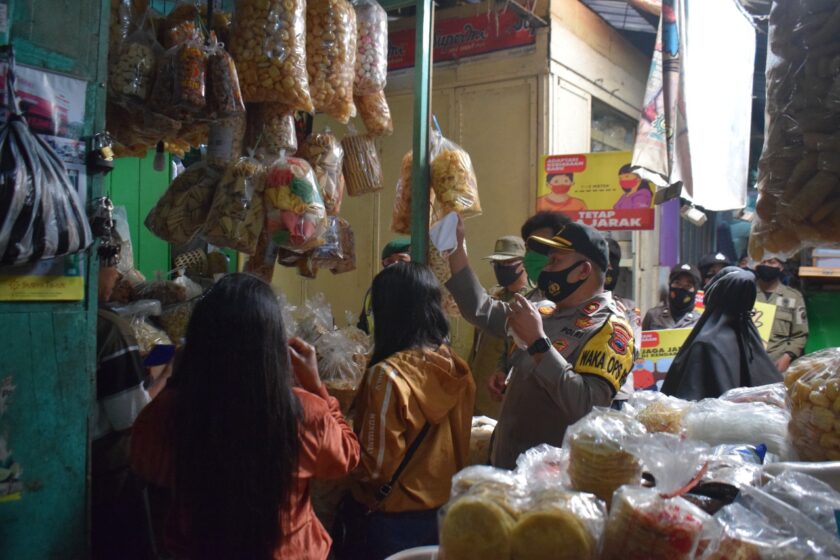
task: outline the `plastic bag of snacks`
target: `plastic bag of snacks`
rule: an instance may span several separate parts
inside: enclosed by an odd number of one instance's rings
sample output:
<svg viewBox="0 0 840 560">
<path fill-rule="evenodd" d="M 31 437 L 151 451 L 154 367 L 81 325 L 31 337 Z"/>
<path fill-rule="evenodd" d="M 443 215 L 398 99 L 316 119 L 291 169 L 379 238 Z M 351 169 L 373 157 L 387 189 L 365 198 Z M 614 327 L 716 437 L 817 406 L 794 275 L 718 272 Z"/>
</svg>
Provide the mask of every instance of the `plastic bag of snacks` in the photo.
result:
<svg viewBox="0 0 840 560">
<path fill-rule="evenodd" d="M 218 42 L 213 33 L 209 48 L 207 87 L 208 108 L 211 116 L 218 118 L 246 112 L 239 83 L 238 74 L 233 58 L 224 48 L 224 44 Z"/>
<path fill-rule="evenodd" d="M 367 95 L 383 91 L 386 85 L 387 73 L 388 41 L 388 24 L 386 11 L 374 0 L 358 0 L 354 3 L 357 31 L 357 51 L 355 63 L 355 73 L 354 90 L 356 95 Z"/>
<path fill-rule="evenodd" d="M 605 533 L 604 559 L 640 558 L 669 560 L 693 558 L 702 534 L 704 525 L 710 518 L 708 514 L 680 496 L 702 472 L 708 450 L 704 444 L 681 440 L 677 435 L 660 433 L 629 443 L 643 464 L 645 471 L 653 475 L 656 482 L 656 488 L 643 488 L 624 486 L 618 489 L 614 495 Z"/>
<path fill-rule="evenodd" d="M 384 91 L 378 92 L 355 97 L 355 104 L 369 135 L 376 136 L 391 135 L 393 132 L 393 124 L 390 111 Z"/>
<path fill-rule="evenodd" d="M 230 34 L 232 26 L 232 16 L 231 12 L 222 11 L 218 10 L 214 10 L 213 15 L 213 20 L 209 24 L 211 31 L 215 33 L 221 43 L 228 45 L 230 44 Z M 203 20 L 207 21 L 206 5 L 202 4 L 200 10 Z"/>
<path fill-rule="evenodd" d="M 132 27 L 146 11 L 148 7 L 148 0 L 110 0 L 110 7 L 109 34 L 109 56 L 112 57 L 119 52 L 120 46 L 133 31 Z"/>
<path fill-rule="evenodd" d="M 202 161 L 191 166 L 176 178 L 145 219 L 144 223 L 149 230 L 157 236 L 176 245 L 188 244 L 202 228 L 208 215 L 221 174 L 218 170 Z"/>
<path fill-rule="evenodd" d="M 244 267 L 244 271 L 260 278 L 270 284 L 273 278 L 278 255 L 279 249 L 272 241 L 267 229 L 264 227 L 259 239 L 254 256 L 247 259 Z"/>
<path fill-rule="evenodd" d="M 690 439 L 707 442 L 712 445 L 729 444 L 765 444 L 770 452 L 785 460 L 795 459 L 795 451 L 791 445 L 788 427 L 790 416 L 787 411 L 760 402 L 736 403 L 715 399 L 705 399 L 696 403 L 688 410 L 683 419 L 686 436 Z"/>
<path fill-rule="evenodd" d="M 297 314 L 298 336 L 309 343 L 314 345 L 321 336 L 334 330 L 334 322 L 331 305 L 327 302 L 323 293 L 319 293 L 305 301 L 303 306 L 297 309 Z"/>
<path fill-rule="evenodd" d="M 172 341 L 178 345 L 183 344 L 187 331 L 188 324 L 197 301 L 198 300 L 194 299 L 181 303 L 164 307 L 160 316 L 159 321 Z"/>
<path fill-rule="evenodd" d="M 142 300 L 156 300 L 165 306 L 186 301 L 187 297 L 186 288 L 171 281 L 163 280 L 156 280 L 154 281 L 144 281 L 134 286 L 134 292 L 136 297 Z"/>
<path fill-rule="evenodd" d="M 344 179 L 342 171 L 342 166 L 344 151 L 341 144 L 328 128 L 318 133 L 312 133 L 300 147 L 298 155 L 309 162 L 317 178 L 328 216 L 334 216 L 339 214 L 344 191 Z"/>
<path fill-rule="evenodd" d="M 196 113 L 203 110 L 206 105 L 206 79 L 208 56 L 207 52 L 200 40 L 197 39 L 180 44 L 173 51 L 176 61 L 174 66 L 175 72 L 175 78 L 173 94 L 173 106 L 187 113 Z"/>
<path fill-rule="evenodd" d="M 355 12 L 347 0 L 307 0 L 306 5 L 306 57 L 312 100 L 315 110 L 329 114 L 341 123 L 345 124 L 357 113 L 353 102 L 353 86 L 356 51 L 356 23 Z"/>
<path fill-rule="evenodd" d="M 511 533 L 511 559 L 553 560 L 578 559 L 585 560 L 596 560 L 600 558 L 601 540 L 607 515 L 604 503 L 591 494 L 575 492 L 553 486 L 547 486 L 531 490 L 529 502 L 525 510 L 519 517 Z"/>
<path fill-rule="evenodd" d="M 430 175 L 431 187 L 436 195 L 437 203 L 441 205 L 443 214 L 454 211 L 466 218 L 480 215 L 481 211 L 476 176 L 469 155 L 455 143 L 445 138 L 441 138 L 436 144 L 430 167 Z"/>
<path fill-rule="evenodd" d="M 791 419 L 789 428 L 794 446 L 803 460 L 811 461 L 840 460 L 840 432 L 837 428 L 840 424 L 840 348 L 831 348 L 806 355 L 794 361 L 785 374 L 784 384 L 787 388 L 791 415 Z"/>
<path fill-rule="evenodd" d="M 327 216 L 327 226 L 322 237 L 323 244 L 313 249 L 309 255 L 319 268 L 330 268 L 340 262 L 343 257 L 340 235 L 340 225 L 339 218 L 334 216 Z"/>
<path fill-rule="evenodd" d="M 177 51 L 174 49 L 169 49 L 158 62 L 153 86 L 148 101 L 148 108 L 153 112 L 163 114 L 177 118 L 181 117 L 180 113 L 173 108 L 176 74 L 176 57 Z"/>
<path fill-rule="evenodd" d="M 840 493 L 824 482 L 806 474 L 794 471 L 788 471 L 774 478 L 762 487 L 763 491 L 793 507 L 829 533 L 837 533 L 836 511 L 840 511 Z"/>
<path fill-rule="evenodd" d="M 124 306 L 112 307 L 112 311 L 128 319 L 131 329 L 139 346 L 139 350 L 142 355 L 148 354 L 155 345 L 172 345 L 171 341 L 166 333 L 149 322 L 148 318 L 152 316 L 160 316 L 162 312 L 161 302 L 156 300 L 139 300 Z"/>
<path fill-rule="evenodd" d="M 339 228 L 339 240 L 342 256 L 341 260 L 330 267 L 331 272 L 335 274 L 350 272 L 356 270 L 356 258 L 354 234 L 351 226 L 349 222 L 342 218 L 338 218 Z"/>
<path fill-rule="evenodd" d="M 675 434 L 683 433 L 682 419 L 692 403 L 673 397 L 665 395 L 657 391 L 635 391 L 628 400 L 625 411 L 631 414 L 651 433 L 663 432 Z"/>
<path fill-rule="evenodd" d="M 113 96 L 113 100 L 125 106 L 145 102 L 151 94 L 157 67 L 157 63 L 164 51 L 155 39 L 154 34 L 146 27 L 146 15 L 144 15 L 138 28 L 120 44 L 116 55 L 112 57 L 109 69 L 109 95 Z"/>
<path fill-rule="evenodd" d="M 485 465 L 489 464 L 490 458 L 490 445 L 493 432 L 497 423 L 494 419 L 484 416 L 479 416 L 472 419 L 470 443 L 470 449 L 467 461 L 467 466 L 476 465 Z"/>
<path fill-rule="evenodd" d="M 429 256 L 428 265 L 432 270 L 441 286 L 442 308 L 450 317 L 460 317 L 460 311 L 451 293 L 444 285 L 451 277 L 451 272 L 448 261 L 448 258 L 442 255 L 436 249 L 432 248 L 429 251 Z"/>
<path fill-rule="evenodd" d="M 531 485 L 548 486 L 561 486 L 568 489 L 572 483 L 568 477 L 569 455 L 568 450 L 551 446 L 547 444 L 542 444 L 524 452 L 516 459 L 516 473 Z"/>
<path fill-rule="evenodd" d="M 616 489 L 625 484 L 639 484 L 642 474 L 640 461 L 629 449 L 629 445 L 646 434 L 646 430 L 642 424 L 630 417 L 613 410 L 595 408 L 592 412 L 568 428 L 565 434 L 563 448 L 569 449 L 569 475 L 574 489 L 585 492 L 590 492 L 609 503 Z"/>
<path fill-rule="evenodd" d="M 373 138 L 367 135 L 355 134 L 351 127 L 350 134 L 344 137 L 341 143 L 344 150 L 343 170 L 348 194 L 352 196 L 358 196 L 381 190 L 383 186 L 383 178 L 380 160 Z"/>
<path fill-rule="evenodd" d="M 227 118 L 214 120 L 210 125 L 207 149 L 207 163 L 219 167 L 225 167 L 242 155 L 246 128 L 246 116 L 242 113 Z"/>
<path fill-rule="evenodd" d="M 199 16 L 199 10 L 195 2 L 188 0 L 182 0 L 167 14 L 160 29 L 160 41 L 164 48 L 169 49 L 188 41 L 198 38 L 201 34 L 198 28 L 197 24 Z"/>
<path fill-rule="evenodd" d="M 324 333 L 315 343 L 318 359 L 318 372 L 328 392 L 338 400 L 344 414 L 348 414 L 366 369 L 368 352 L 370 351 L 370 341 L 368 336 L 360 330 L 354 327 L 348 327 Z"/>
<path fill-rule="evenodd" d="M 786 411 L 787 407 L 786 401 L 787 393 L 784 385 L 782 382 L 754 387 L 742 387 L 729 390 L 719 397 L 720 400 L 731 402 L 744 403 L 757 402 L 775 406 Z"/>
<path fill-rule="evenodd" d="M 758 261 L 772 254 L 790 255 L 804 247 L 840 243 L 840 78 L 837 74 L 836 54 L 840 48 L 840 6 L 835 2 L 816 0 L 785 2 L 777 0 L 772 5 L 769 22 L 769 53 L 766 73 L 767 93 L 767 116 L 764 147 L 759 165 L 757 214 L 759 218 L 753 226 L 749 245 L 751 258 Z"/>
<path fill-rule="evenodd" d="M 308 112 L 314 111 L 311 97 L 306 65 L 306 2 L 302 0 L 237 0 L 235 8 L 231 38 L 230 51 L 236 61 L 243 95 L 247 102 L 270 102 L 283 103 L 297 110 Z"/>
<path fill-rule="evenodd" d="M 412 177 L 413 155 L 412 151 L 405 154 L 401 164 L 400 175 L 396 187 L 396 195 L 392 215 L 391 230 L 398 233 L 410 235 L 411 229 L 412 185 Z M 440 214 L 441 210 L 435 205 L 435 193 L 430 188 L 429 192 L 430 202 L 430 222 L 436 222 L 441 216 Z"/>
<path fill-rule="evenodd" d="M 320 195 L 317 181 L 311 167 L 305 160 L 294 157 L 287 157 L 283 152 L 279 159 L 267 169 L 264 199 L 267 215 L 266 227 L 278 246 L 296 252 L 303 253 L 321 244 L 324 231 L 326 227 L 326 211 Z"/>
<path fill-rule="evenodd" d="M 295 153 L 298 149 L 297 135 L 295 125 L 295 111 L 286 105 L 279 103 L 248 104 L 246 145 L 255 149 L 258 157 L 263 158 L 269 157 L 273 158 L 281 151 L 285 151 L 290 154 Z"/>
<path fill-rule="evenodd" d="M 229 166 L 216 191 L 203 231 L 203 235 L 206 241 L 217 246 L 230 248 L 253 256 L 264 225 L 264 211 L 262 198 L 264 185 L 264 168 L 258 161 L 252 158 L 243 157 Z"/>
</svg>

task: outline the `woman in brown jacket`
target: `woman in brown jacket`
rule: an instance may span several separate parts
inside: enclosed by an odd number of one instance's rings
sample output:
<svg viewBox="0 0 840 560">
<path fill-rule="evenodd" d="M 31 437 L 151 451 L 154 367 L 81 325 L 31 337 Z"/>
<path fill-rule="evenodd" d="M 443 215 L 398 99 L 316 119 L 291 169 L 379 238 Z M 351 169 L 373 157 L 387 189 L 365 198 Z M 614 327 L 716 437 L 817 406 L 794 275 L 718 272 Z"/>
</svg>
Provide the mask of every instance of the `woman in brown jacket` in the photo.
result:
<svg viewBox="0 0 840 560">
<path fill-rule="evenodd" d="M 354 473 L 353 498 L 365 508 L 376 511 L 368 517 L 366 548 L 358 547 L 356 558 L 378 560 L 404 549 L 437 543 L 437 511 L 449 498 L 452 476 L 465 466 L 468 451 L 475 386 L 467 364 L 448 347 L 449 324 L 441 308 L 440 287 L 432 272 L 425 266 L 415 263 L 398 263 L 379 272 L 372 285 L 372 310 L 376 322 L 374 352 L 356 402 L 355 429 L 362 444 L 361 464 Z M 409 449 L 424 434 L 388 496 L 383 498 L 380 489 L 390 482 Z"/>
<path fill-rule="evenodd" d="M 133 469 L 148 482 L 171 490 L 171 504 L 166 526 L 166 547 L 176 558 L 320 560 L 327 558 L 331 540 L 315 516 L 309 498 L 309 481 L 313 478 L 342 478 L 359 463 L 359 443 L 340 413 L 337 401 L 329 396 L 319 382 L 314 348 L 298 339 L 287 342 L 279 306 L 271 288 L 258 278 L 236 273 L 220 280 L 196 305 L 189 324 L 182 360 L 167 388 L 140 415 L 133 426 L 131 460 Z M 293 388 L 292 370 L 299 385 Z"/>
</svg>

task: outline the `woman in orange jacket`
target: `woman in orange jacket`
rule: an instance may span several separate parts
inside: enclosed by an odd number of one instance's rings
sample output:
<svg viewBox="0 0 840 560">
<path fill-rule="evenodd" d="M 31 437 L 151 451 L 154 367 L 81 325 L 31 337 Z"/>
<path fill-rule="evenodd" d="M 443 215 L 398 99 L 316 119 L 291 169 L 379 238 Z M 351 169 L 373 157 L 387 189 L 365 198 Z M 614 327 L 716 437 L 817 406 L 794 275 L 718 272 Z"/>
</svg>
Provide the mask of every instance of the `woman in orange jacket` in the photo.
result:
<svg viewBox="0 0 840 560">
<path fill-rule="evenodd" d="M 308 493 L 311 478 L 339 478 L 350 472 L 359 461 L 359 443 L 340 413 L 337 401 L 329 396 L 320 383 L 314 349 L 298 338 L 287 342 L 279 305 L 270 287 L 255 277 L 237 273 L 221 279 L 196 305 L 189 324 L 182 359 L 168 387 L 141 414 L 133 426 L 131 460 L 134 470 L 147 481 L 171 490 L 171 504 L 166 525 L 166 547 L 176 558 L 207 559 L 248 559 L 321 560 L 326 559 L 332 542 L 313 512 Z M 292 370 L 299 385 L 293 388 Z"/>
<path fill-rule="evenodd" d="M 449 325 L 441 306 L 440 286 L 429 268 L 416 263 L 398 263 L 380 272 L 374 280 L 372 288 L 372 310 L 376 321 L 374 351 L 356 401 L 355 429 L 362 444 L 361 463 L 353 475 L 352 497 L 364 509 L 369 511 L 365 534 L 351 556 L 368 560 L 379 560 L 401 550 L 437 543 L 437 511 L 449 498 L 452 476 L 465 466 L 468 452 L 475 387 L 469 368 L 448 346 Z M 390 493 L 382 489 L 392 485 Z"/>
</svg>

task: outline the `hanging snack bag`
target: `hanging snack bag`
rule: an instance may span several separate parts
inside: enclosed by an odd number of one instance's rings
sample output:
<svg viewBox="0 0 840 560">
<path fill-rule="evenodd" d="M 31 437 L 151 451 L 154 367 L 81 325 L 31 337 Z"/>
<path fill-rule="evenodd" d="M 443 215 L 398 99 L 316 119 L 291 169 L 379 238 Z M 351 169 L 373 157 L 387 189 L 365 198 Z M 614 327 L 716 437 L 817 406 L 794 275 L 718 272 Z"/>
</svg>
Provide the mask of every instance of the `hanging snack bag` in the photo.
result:
<svg viewBox="0 0 840 560">
<path fill-rule="evenodd" d="M 202 161 L 191 166 L 177 177 L 145 219 L 145 226 L 157 236 L 176 245 L 188 244 L 203 227 L 212 204 L 216 188 L 221 177 L 219 171 Z"/>
<path fill-rule="evenodd" d="M 306 0 L 238 0 L 235 6 L 230 51 L 236 61 L 243 95 L 247 102 L 263 103 L 268 102 L 283 103 L 297 110 L 310 112 L 314 110 L 312 103 L 306 65 Z"/>
<path fill-rule="evenodd" d="M 207 162 L 218 167 L 225 167 L 240 157 L 243 152 L 246 123 L 246 114 L 238 114 L 228 118 L 215 120 L 210 125 L 207 147 Z"/>
<path fill-rule="evenodd" d="M 160 41 L 165 49 L 169 49 L 188 41 L 193 40 L 200 36 L 200 33 L 196 23 L 199 17 L 199 10 L 195 3 L 189 0 L 185 0 L 178 3 L 167 15 L 160 30 Z"/>
<path fill-rule="evenodd" d="M 353 85 L 356 50 L 356 27 L 355 12 L 347 0 L 307 0 L 306 21 L 307 36 L 306 43 L 307 67 L 313 104 L 317 111 L 326 113 L 345 125 L 356 114 L 353 102 Z"/>
<path fill-rule="evenodd" d="M 441 137 L 436 144 L 430 167 L 431 188 L 435 191 L 437 202 L 442 206 L 443 215 L 453 211 L 467 218 L 480 215 L 481 211 L 475 172 L 468 154 L 456 144 L 445 138 Z"/>
<path fill-rule="evenodd" d="M 278 246 L 298 253 L 303 253 L 323 243 L 322 236 L 326 227 L 326 211 L 320 195 L 317 181 L 311 167 L 305 160 L 294 157 L 288 157 L 282 152 L 280 158 L 268 168 L 264 194 L 264 200 L 266 211 L 266 226 L 274 241 Z"/>
<path fill-rule="evenodd" d="M 163 50 L 155 39 L 154 34 L 146 26 L 146 15 L 144 15 L 138 28 L 119 45 L 118 54 L 112 58 L 109 70 L 109 95 L 113 96 L 113 100 L 124 106 L 145 102 L 151 94 L 157 67 L 157 62 L 163 54 Z"/>
<path fill-rule="evenodd" d="M 343 170 L 348 194 L 352 196 L 358 196 L 381 190 L 383 186 L 382 168 L 377 150 L 373 138 L 367 135 L 358 135 L 351 127 L 350 134 L 343 139 L 341 143 L 344 150 Z"/>
<path fill-rule="evenodd" d="M 319 133 L 312 133 L 300 147 L 298 155 L 309 162 L 317 178 L 328 216 L 335 216 L 339 214 L 344 192 L 344 177 L 342 171 L 344 152 L 341 144 L 328 128 Z"/>
<path fill-rule="evenodd" d="M 785 374 L 785 384 L 788 389 L 788 399 L 791 415 L 789 430 L 793 444 L 802 459 L 808 461 L 833 461 L 840 460 L 840 435 L 835 427 L 840 424 L 840 348 L 831 348 L 806 355 L 794 361 Z"/>
<path fill-rule="evenodd" d="M 355 97 L 355 103 L 367 131 L 369 135 L 376 136 L 391 135 L 393 132 L 393 124 L 390 111 L 384 91 L 381 91 L 373 93 Z"/>
<path fill-rule="evenodd" d="M 293 155 L 298 149 L 298 144 L 295 123 L 295 110 L 281 103 L 248 104 L 247 120 L 246 145 L 255 150 L 258 158 L 275 158 L 278 153 L 282 151 Z"/>
<path fill-rule="evenodd" d="M 396 195 L 392 215 L 391 230 L 396 233 L 410 235 L 411 231 L 412 182 L 413 153 L 410 151 L 404 155 L 401 163 L 400 174 L 396 188 Z"/>
<path fill-rule="evenodd" d="M 264 183 L 264 167 L 253 158 L 244 157 L 228 167 L 217 189 L 204 228 L 203 234 L 206 241 L 216 246 L 229 248 L 250 255 L 255 253 L 258 241 L 264 225 L 264 211 L 262 198 Z"/>
<path fill-rule="evenodd" d="M 173 94 L 173 103 L 174 107 L 186 113 L 197 113 L 206 107 L 206 76 L 208 56 L 206 51 L 200 41 L 196 39 L 182 44 L 174 48 L 176 62 L 174 67 L 175 71 L 175 78 Z"/>
<path fill-rule="evenodd" d="M 387 76 L 388 38 L 388 24 L 386 11 L 374 0 L 357 0 L 354 5 L 356 15 L 357 35 L 357 51 L 355 65 L 355 72 L 354 91 L 357 96 L 361 96 L 381 92 L 385 89 Z"/>
<path fill-rule="evenodd" d="M 246 112 L 240 87 L 237 69 L 232 57 L 225 49 L 223 44 L 218 42 L 213 33 L 209 49 L 207 91 L 209 113 L 215 117 L 225 117 Z"/>
</svg>

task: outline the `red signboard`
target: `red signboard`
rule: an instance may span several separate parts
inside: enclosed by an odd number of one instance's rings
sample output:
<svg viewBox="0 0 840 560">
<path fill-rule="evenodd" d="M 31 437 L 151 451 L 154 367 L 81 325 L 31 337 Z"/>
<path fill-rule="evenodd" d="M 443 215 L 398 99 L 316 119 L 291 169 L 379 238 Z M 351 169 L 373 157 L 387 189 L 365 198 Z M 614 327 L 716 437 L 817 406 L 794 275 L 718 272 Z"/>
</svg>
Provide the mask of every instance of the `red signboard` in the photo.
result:
<svg viewBox="0 0 840 560">
<path fill-rule="evenodd" d="M 536 42 L 535 30 L 530 27 L 527 21 L 511 10 L 470 17 L 435 21 L 433 40 L 433 62 L 442 62 L 510 48 L 532 45 Z M 412 67 L 415 59 L 415 29 L 406 29 L 389 33 L 388 62 L 388 70 L 392 71 Z"/>
</svg>

